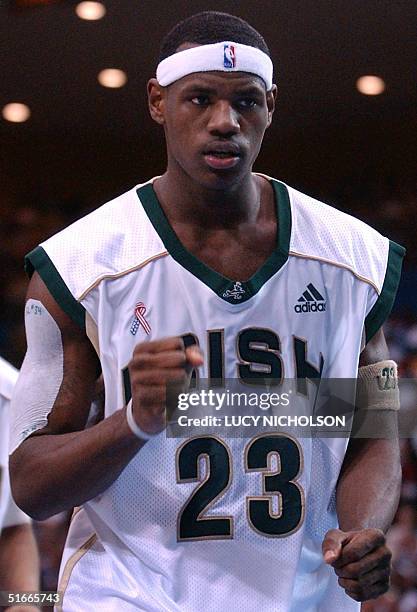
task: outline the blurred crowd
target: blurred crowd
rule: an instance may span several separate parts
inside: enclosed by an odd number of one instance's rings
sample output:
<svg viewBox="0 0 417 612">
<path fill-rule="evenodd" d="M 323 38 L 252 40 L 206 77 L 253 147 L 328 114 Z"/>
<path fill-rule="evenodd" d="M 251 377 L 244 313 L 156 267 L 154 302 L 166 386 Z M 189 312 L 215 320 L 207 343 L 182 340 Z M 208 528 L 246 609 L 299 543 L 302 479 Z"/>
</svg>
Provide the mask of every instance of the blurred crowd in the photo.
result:
<svg viewBox="0 0 417 612">
<path fill-rule="evenodd" d="M 69 199 L 60 202 L 36 203 L 25 206 L 4 202 L 0 203 L 0 242 L 1 246 L 0 289 L 2 298 L 0 312 L 0 354 L 16 366 L 20 366 L 25 350 L 25 341 L 23 323 L 23 309 L 27 280 L 22 264 L 24 255 L 44 239 L 56 232 L 86 212 L 82 202 Z M 415 288 L 417 280 L 417 250 L 412 250 L 415 233 L 413 225 L 417 201 L 416 196 L 409 193 L 402 193 L 378 200 L 378 205 L 371 208 L 360 198 L 350 201 L 340 201 L 339 207 L 358 216 L 406 247 L 408 251 L 403 280 L 392 316 L 384 327 L 392 358 L 398 362 L 401 376 L 417 379 L 417 304 Z M 417 612 L 417 402 L 414 392 L 406 398 L 404 412 L 409 436 L 401 440 L 403 465 L 403 480 L 401 502 L 395 521 L 388 535 L 388 541 L 393 553 L 392 587 L 386 595 L 362 606 L 363 612 Z M 44 522 L 34 524 L 41 553 L 43 589 L 55 591 L 60 558 L 70 515 L 63 513 Z"/>
</svg>

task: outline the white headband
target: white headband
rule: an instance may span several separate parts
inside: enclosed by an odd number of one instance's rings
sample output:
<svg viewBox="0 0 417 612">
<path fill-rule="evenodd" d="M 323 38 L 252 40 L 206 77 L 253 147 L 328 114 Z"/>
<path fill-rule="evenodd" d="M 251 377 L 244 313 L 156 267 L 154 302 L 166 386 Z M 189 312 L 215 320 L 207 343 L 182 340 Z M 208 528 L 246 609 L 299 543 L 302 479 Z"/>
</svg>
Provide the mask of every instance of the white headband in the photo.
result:
<svg viewBox="0 0 417 612">
<path fill-rule="evenodd" d="M 271 89 L 273 82 L 273 65 L 269 56 L 260 49 L 239 43 L 231 42 L 220 42 L 212 44 L 203 45 L 175 53 L 160 62 L 157 68 L 156 77 L 161 86 L 167 86 L 187 75 L 198 72 L 218 71 L 227 72 L 247 72 L 259 76 L 265 83 L 267 90 Z"/>
</svg>

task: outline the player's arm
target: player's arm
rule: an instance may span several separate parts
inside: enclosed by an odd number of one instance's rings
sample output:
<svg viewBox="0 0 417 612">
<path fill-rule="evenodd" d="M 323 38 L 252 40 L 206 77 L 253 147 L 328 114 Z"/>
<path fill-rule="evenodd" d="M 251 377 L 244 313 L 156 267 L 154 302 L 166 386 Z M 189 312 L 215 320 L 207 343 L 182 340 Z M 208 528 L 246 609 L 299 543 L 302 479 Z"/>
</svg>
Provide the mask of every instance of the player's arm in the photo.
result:
<svg viewBox="0 0 417 612">
<path fill-rule="evenodd" d="M 379 412 L 378 426 L 386 432 L 386 438 L 369 438 L 353 437 L 350 441 L 342 468 L 337 487 L 337 510 L 340 529 L 328 532 L 323 543 L 323 550 L 325 561 L 331 564 L 339 577 L 339 583 L 354 600 L 363 601 L 377 597 L 389 588 L 390 563 L 391 554 L 385 543 L 385 533 L 391 524 L 399 502 L 401 479 L 401 469 L 399 443 L 397 433 L 397 413 L 392 405 L 393 410 L 387 409 Z M 365 366 L 389 359 L 388 349 L 381 329 L 367 345 L 361 355 L 360 366 Z M 369 410 L 367 418 L 375 418 Z"/>
<path fill-rule="evenodd" d="M 13 413 L 33 414 L 34 409 L 47 414 L 47 424 L 33 433 L 20 444 L 10 457 L 10 471 L 12 491 L 17 504 L 33 518 L 40 520 L 88 501 L 109 487 L 144 443 L 128 427 L 125 407 L 90 428 L 84 429 L 93 397 L 98 368 L 98 360 L 90 342 L 81 329 L 65 314 L 52 297 L 40 277 L 35 272 L 29 285 L 28 298 L 42 303 L 43 322 L 30 314 L 26 315 L 28 349 L 13 399 Z M 164 426 L 164 391 L 167 380 L 185 378 L 186 365 L 201 365 L 201 354 L 191 347 L 185 351 L 181 339 L 174 338 L 137 346 L 129 367 L 132 385 L 133 415 L 137 424 L 147 433 L 159 432 Z M 48 391 L 51 375 L 62 379 L 54 381 L 58 390 L 54 399 Z M 54 367 L 56 360 L 63 361 L 62 373 L 56 373 Z"/>
<path fill-rule="evenodd" d="M 0 591 L 12 592 L 27 591 L 39 591 L 39 560 L 37 548 L 31 525 L 27 523 L 25 524 L 15 525 L 4 528 L 0 537 Z M 21 604 L 6 608 L 8 612 L 33 612 L 34 607 Z"/>
<path fill-rule="evenodd" d="M 0 591 L 12 593 L 23 591 L 39 591 L 39 560 L 38 551 L 30 521 L 16 505 L 11 495 L 7 470 L 4 475 L 5 481 L 5 513 L 3 519 L 3 529 L 0 535 Z M 6 608 L 8 612 L 29 612 L 35 608 L 22 604 L 16 604 Z"/>
</svg>

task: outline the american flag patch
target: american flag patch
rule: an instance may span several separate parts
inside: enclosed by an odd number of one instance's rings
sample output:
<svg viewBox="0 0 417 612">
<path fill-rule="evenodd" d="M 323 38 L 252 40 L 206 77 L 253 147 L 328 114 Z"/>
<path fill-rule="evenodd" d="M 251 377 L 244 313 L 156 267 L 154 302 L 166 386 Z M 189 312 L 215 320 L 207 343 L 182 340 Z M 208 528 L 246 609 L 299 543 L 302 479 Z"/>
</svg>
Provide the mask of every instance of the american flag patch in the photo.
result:
<svg viewBox="0 0 417 612">
<path fill-rule="evenodd" d="M 134 318 L 131 325 L 130 330 L 131 334 L 135 336 L 140 326 L 142 326 L 148 336 L 151 332 L 151 327 L 145 317 L 146 311 L 146 307 L 143 302 L 137 302 L 134 312 Z"/>
</svg>

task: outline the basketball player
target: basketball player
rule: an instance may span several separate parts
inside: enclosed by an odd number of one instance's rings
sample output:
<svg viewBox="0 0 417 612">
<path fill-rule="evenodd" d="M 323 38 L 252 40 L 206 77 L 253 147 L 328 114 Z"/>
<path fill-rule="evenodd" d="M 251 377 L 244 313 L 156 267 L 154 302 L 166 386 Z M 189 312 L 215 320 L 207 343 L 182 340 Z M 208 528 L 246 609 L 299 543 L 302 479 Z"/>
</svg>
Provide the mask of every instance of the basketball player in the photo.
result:
<svg viewBox="0 0 417 612">
<path fill-rule="evenodd" d="M 400 463 L 397 439 L 299 439 L 281 431 L 243 439 L 224 439 L 214 433 L 178 440 L 164 433 L 166 384 L 186 385 L 191 368 L 205 378 L 237 378 L 250 385 L 261 365 L 263 379 L 293 378 L 304 382 L 319 378 L 360 378 L 367 405 L 392 414 L 398 407 L 394 363 L 390 361 L 381 326 L 393 305 L 404 250 L 359 221 L 305 195 L 279 181 L 251 171 L 275 108 L 276 94 L 268 48 L 260 34 L 240 18 L 208 11 L 178 24 L 165 38 L 156 75 L 148 84 L 150 116 L 164 129 L 168 160 L 166 173 L 121 195 L 42 244 L 27 257 L 30 280 L 26 309 L 28 348 L 16 394 L 11 463 L 13 490 L 20 506 L 39 519 L 76 506 L 59 577 L 65 611 L 92 609 L 125 611 L 216 612 L 220 610 L 278 612 L 359 611 L 360 601 L 377 596 L 388 589 L 390 556 L 384 537 L 396 510 L 400 483 Z M 98 369 L 103 370 L 106 402 L 104 421 L 84 431 Z M 393 380 L 381 390 L 378 384 L 386 372 Z"/>
<path fill-rule="evenodd" d="M 8 470 L 9 422 L 9 409 L 12 390 L 17 378 L 17 370 L 0 357 L 0 592 L 39 591 L 39 563 L 37 549 L 29 517 L 22 512 L 16 505 L 11 496 Z M 33 606 L 18 604 L 3 608 L 10 612 L 29 612 L 34 610 Z M 5 602 L 0 600 L 0 609 L 2 603 L 7 604 L 7 598 Z"/>
</svg>

